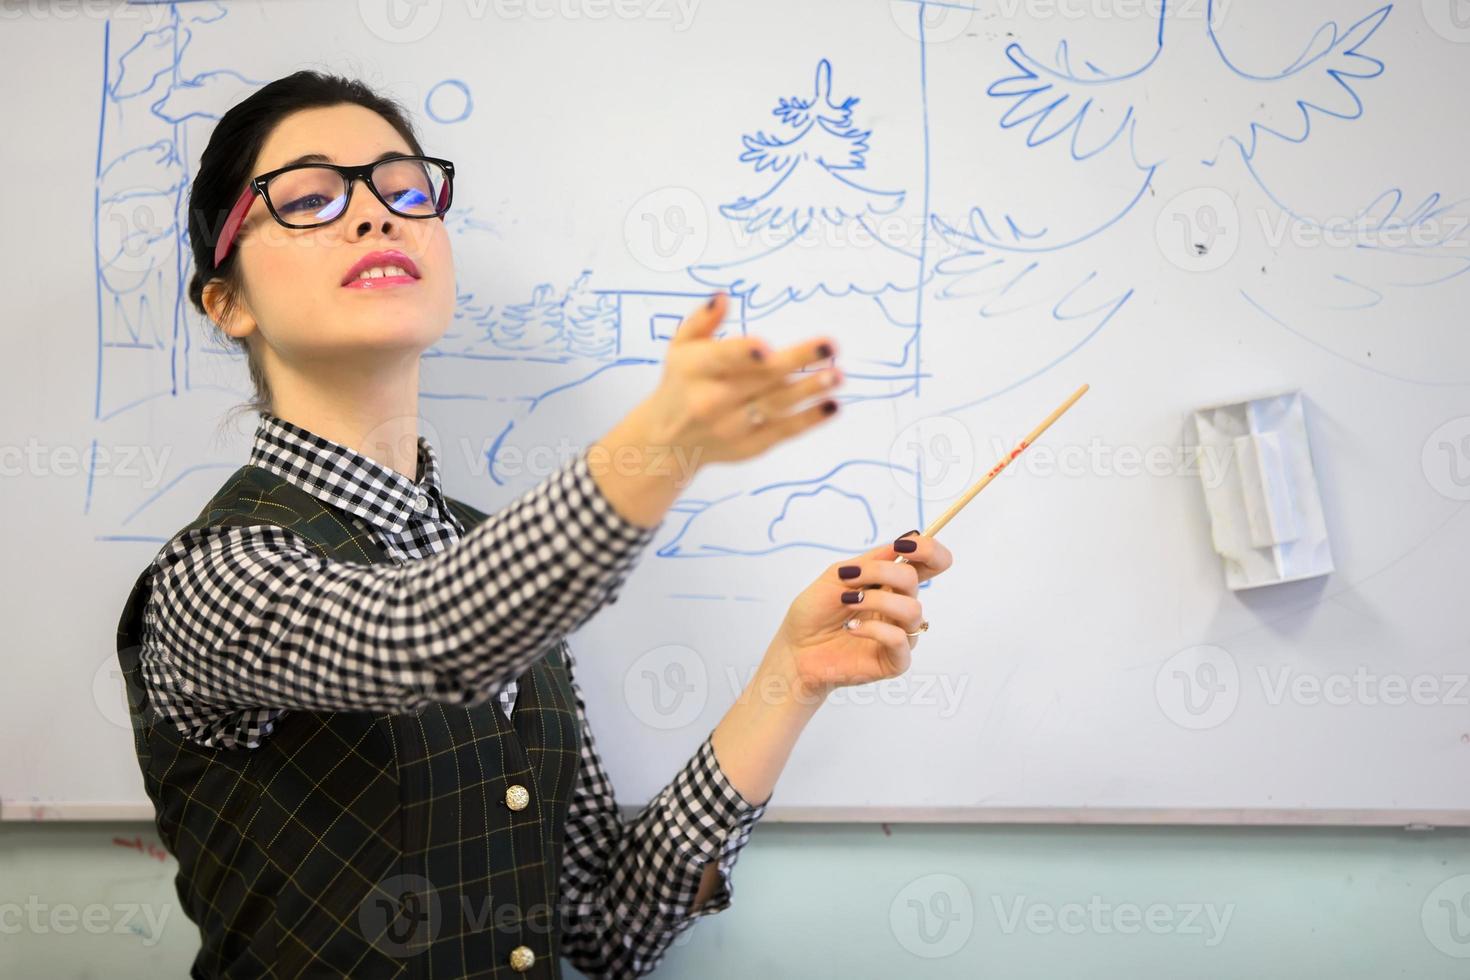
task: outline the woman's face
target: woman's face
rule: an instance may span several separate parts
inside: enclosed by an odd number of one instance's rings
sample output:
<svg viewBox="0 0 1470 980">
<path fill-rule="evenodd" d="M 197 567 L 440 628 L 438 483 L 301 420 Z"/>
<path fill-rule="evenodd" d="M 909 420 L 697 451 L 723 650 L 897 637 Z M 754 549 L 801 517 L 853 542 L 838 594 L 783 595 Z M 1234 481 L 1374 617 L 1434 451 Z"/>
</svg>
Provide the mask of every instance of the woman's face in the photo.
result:
<svg viewBox="0 0 1470 980">
<path fill-rule="evenodd" d="M 238 338 L 259 330 L 267 371 L 309 369 L 314 362 L 331 369 L 368 369 L 385 363 L 384 355 L 416 355 L 442 337 L 451 319 L 455 300 L 454 275 L 449 239 L 442 220 L 406 218 L 387 209 L 362 181 L 355 181 L 346 212 L 331 224 L 309 229 L 290 229 L 276 223 L 262 200 L 256 200 L 243 223 L 237 245 L 244 289 L 242 314 L 225 329 Z M 413 150 L 382 116 L 355 103 L 297 111 L 281 121 L 266 141 L 251 171 L 256 174 L 283 167 L 302 155 L 318 152 L 337 165 L 366 164 L 388 150 L 412 154 Z M 347 288 L 342 282 L 357 261 L 375 251 L 402 251 L 417 268 L 419 278 L 408 284 L 375 288 Z"/>
</svg>

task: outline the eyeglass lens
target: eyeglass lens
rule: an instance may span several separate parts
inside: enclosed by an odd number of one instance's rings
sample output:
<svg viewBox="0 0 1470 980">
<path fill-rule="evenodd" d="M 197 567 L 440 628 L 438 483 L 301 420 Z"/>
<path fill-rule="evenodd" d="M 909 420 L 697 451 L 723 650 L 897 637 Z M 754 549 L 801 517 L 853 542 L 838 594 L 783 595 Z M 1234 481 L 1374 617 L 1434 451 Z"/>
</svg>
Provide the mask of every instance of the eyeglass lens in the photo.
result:
<svg viewBox="0 0 1470 980">
<path fill-rule="evenodd" d="M 265 187 L 270 201 L 282 220 L 287 224 L 309 226 L 332 220 L 341 214 L 346 205 L 348 186 L 342 175 L 329 167 L 306 166 L 283 173 L 271 179 Z M 429 216 L 435 214 L 442 190 L 448 179 L 444 169 L 437 164 L 422 160 L 387 160 L 379 163 L 372 171 L 372 180 L 380 195 L 392 210 L 406 216 Z"/>
</svg>

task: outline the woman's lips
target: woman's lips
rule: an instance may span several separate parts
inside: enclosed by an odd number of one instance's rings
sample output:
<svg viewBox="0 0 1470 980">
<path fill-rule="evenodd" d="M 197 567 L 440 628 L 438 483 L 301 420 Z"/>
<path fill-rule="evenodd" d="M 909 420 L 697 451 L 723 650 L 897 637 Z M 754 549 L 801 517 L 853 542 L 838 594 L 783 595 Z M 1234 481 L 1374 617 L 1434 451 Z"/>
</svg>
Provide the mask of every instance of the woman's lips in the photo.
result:
<svg viewBox="0 0 1470 980">
<path fill-rule="evenodd" d="M 358 279 L 345 284 L 340 288 L 351 289 L 374 290 L 414 284 L 418 281 L 415 277 L 408 275 L 395 275 L 375 278 Z"/>
<path fill-rule="evenodd" d="M 399 249 L 379 249 L 361 256 L 344 275 L 340 285 L 346 286 L 361 279 L 362 274 L 377 269 L 386 270 L 393 267 L 399 268 L 403 274 L 416 278 L 420 277 L 420 271 L 415 261 Z"/>
</svg>

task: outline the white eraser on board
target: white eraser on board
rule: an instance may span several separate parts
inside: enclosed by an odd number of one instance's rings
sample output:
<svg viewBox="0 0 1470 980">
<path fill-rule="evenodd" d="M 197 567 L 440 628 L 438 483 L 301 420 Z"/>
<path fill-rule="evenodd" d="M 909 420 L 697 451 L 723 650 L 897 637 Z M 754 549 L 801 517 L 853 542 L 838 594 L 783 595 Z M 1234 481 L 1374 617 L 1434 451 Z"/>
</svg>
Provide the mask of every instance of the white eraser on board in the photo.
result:
<svg viewBox="0 0 1470 980">
<path fill-rule="evenodd" d="M 1234 441 L 1237 468 L 1253 545 L 1259 548 L 1280 545 L 1297 539 L 1300 534 L 1300 525 L 1291 488 L 1290 474 L 1286 471 L 1282 443 L 1277 432 L 1263 432 L 1237 436 Z"/>
<path fill-rule="evenodd" d="M 1198 439 L 1196 457 L 1211 521 L 1214 547 L 1224 560 L 1227 585 L 1234 590 L 1305 579 L 1330 573 L 1334 569 L 1319 492 L 1308 443 L 1303 402 L 1300 391 L 1200 410 L 1194 415 Z"/>
</svg>

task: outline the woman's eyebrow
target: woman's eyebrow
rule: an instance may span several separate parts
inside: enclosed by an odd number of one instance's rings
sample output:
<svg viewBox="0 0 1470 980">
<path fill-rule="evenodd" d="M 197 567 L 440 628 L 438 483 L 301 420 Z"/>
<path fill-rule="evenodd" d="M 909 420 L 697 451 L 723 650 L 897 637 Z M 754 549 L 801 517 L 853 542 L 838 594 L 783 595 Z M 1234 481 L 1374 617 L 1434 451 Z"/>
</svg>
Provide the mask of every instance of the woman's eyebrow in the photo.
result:
<svg viewBox="0 0 1470 980">
<path fill-rule="evenodd" d="M 298 164 L 319 162 L 328 163 L 332 162 L 329 156 L 319 153 L 308 153 L 293 159 L 281 165 L 282 167 L 293 166 Z M 380 154 L 371 162 L 375 163 L 394 156 L 407 155 L 412 151 L 402 150 L 387 150 Z"/>
</svg>

